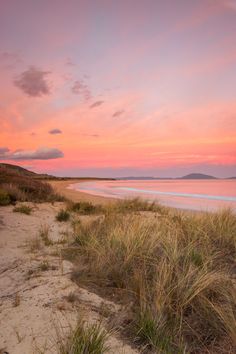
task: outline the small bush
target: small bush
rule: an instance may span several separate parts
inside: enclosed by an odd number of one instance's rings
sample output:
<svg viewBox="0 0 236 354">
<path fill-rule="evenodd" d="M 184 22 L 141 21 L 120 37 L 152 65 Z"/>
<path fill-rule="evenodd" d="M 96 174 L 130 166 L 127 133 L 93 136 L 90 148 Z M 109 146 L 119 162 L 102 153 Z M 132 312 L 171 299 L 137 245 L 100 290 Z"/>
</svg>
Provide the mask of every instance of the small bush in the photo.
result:
<svg viewBox="0 0 236 354">
<path fill-rule="evenodd" d="M 5 191 L 1 189 L 0 190 L 0 206 L 2 206 L 9 205 L 11 201 L 10 198 L 9 194 Z"/>
<path fill-rule="evenodd" d="M 68 221 L 70 218 L 70 214 L 67 210 L 61 209 L 56 216 L 56 220 L 60 222 Z"/>
<path fill-rule="evenodd" d="M 59 350 L 60 354 L 102 354 L 108 351 L 108 346 L 107 348 L 106 341 L 108 336 L 105 330 L 102 329 L 100 324 L 85 325 L 83 321 L 79 321 L 76 328 L 71 333 L 68 339 L 65 344 L 62 339 L 61 341 Z"/>
<path fill-rule="evenodd" d="M 22 213 L 28 215 L 30 215 L 32 210 L 32 208 L 26 205 L 20 205 L 22 206 L 15 207 L 13 210 L 13 212 L 17 212 Z"/>
</svg>

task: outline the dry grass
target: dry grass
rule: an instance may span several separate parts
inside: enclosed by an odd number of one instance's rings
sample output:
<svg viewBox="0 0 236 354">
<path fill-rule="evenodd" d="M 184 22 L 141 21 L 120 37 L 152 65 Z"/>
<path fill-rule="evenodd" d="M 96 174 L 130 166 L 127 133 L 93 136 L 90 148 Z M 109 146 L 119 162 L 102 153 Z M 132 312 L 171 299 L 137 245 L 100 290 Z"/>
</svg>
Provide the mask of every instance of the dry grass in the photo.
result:
<svg viewBox="0 0 236 354">
<path fill-rule="evenodd" d="M 28 239 L 26 242 L 26 244 L 30 252 L 36 252 L 42 249 L 42 246 L 40 237 L 36 237 L 32 239 Z"/>
<path fill-rule="evenodd" d="M 103 209 L 101 205 L 93 205 L 92 203 L 84 201 L 79 201 L 81 202 L 68 202 L 68 206 L 67 208 L 68 210 L 82 215 L 86 215 L 97 214 L 103 212 Z"/>
<path fill-rule="evenodd" d="M 104 217 L 86 224 L 80 223 L 74 226 L 75 230 L 75 240 L 78 266 L 73 276 L 76 281 L 93 284 L 110 293 L 110 289 L 119 291 L 119 298 L 124 301 L 132 301 L 132 322 L 123 326 L 136 343 L 147 351 L 153 351 L 159 353 L 233 353 L 236 345 L 236 298 L 235 275 L 236 217 L 229 209 L 218 213 L 209 213 L 190 214 L 170 211 L 160 212 L 158 218 L 147 218 L 131 213 L 117 213 L 113 210 Z M 132 208 L 127 209 L 132 212 Z"/>
<path fill-rule="evenodd" d="M 39 236 L 42 240 L 44 242 L 45 246 L 48 246 L 53 245 L 53 242 L 50 237 L 49 233 L 50 229 L 49 225 L 41 225 L 40 229 L 39 230 Z"/>
</svg>

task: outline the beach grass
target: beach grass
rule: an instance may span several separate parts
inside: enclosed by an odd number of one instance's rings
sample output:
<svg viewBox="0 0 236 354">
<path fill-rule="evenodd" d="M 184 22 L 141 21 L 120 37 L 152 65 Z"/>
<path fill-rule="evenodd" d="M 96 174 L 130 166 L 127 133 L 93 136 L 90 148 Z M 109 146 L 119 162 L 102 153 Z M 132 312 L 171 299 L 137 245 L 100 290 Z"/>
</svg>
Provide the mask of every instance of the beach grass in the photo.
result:
<svg viewBox="0 0 236 354">
<path fill-rule="evenodd" d="M 64 222 L 69 220 L 70 218 L 70 214 L 68 210 L 63 209 L 59 210 L 59 211 L 56 216 L 56 220 L 60 222 Z"/>
<path fill-rule="evenodd" d="M 32 208 L 30 206 L 24 205 L 18 205 L 20 206 L 16 206 L 13 210 L 15 212 L 24 213 L 22 214 L 30 215 L 32 211 Z"/>
<path fill-rule="evenodd" d="M 79 320 L 75 329 L 71 329 L 69 336 L 65 337 L 59 336 L 59 354 L 101 354 L 108 352 L 108 346 L 106 342 L 108 338 L 107 332 L 102 328 L 100 323 L 88 324 L 81 320 Z"/>
<path fill-rule="evenodd" d="M 137 209 L 137 201 L 127 201 L 111 208 L 109 212 L 98 218 L 85 223 L 78 223 L 74 225 L 75 234 L 73 252 L 79 256 L 74 258 L 76 267 L 72 278 L 79 283 L 83 282 L 108 296 L 117 292 L 119 300 L 125 304 L 131 303 L 132 319 L 124 322 L 124 333 L 139 347 L 148 351 L 158 353 L 233 353 L 236 345 L 236 294 L 235 279 L 236 217 L 229 209 L 214 213 L 195 213 L 175 211 L 153 205 L 150 211 L 154 210 L 150 217 L 145 217 L 141 214 L 133 214 Z"/>
</svg>

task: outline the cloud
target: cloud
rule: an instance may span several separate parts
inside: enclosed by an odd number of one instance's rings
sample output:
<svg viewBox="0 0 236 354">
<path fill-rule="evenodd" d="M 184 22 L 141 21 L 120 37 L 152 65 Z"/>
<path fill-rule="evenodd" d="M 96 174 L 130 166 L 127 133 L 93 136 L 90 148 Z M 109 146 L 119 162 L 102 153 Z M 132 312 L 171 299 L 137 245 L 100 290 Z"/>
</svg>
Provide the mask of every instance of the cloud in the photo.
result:
<svg viewBox="0 0 236 354">
<path fill-rule="evenodd" d="M 119 110 L 115 112 L 112 116 L 113 117 L 118 117 L 124 113 L 126 111 L 122 110 Z"/>
<path fill-rule="evenodd" d="M 49 85 L 46 79 L 47 75 L 51 73 L 48 71 L 44 71 L 33 66 L 32 65 L 29 69 L 21 73 L 14 81 L 15 86 L 22 90 L 25 93 L 29 96 L 34 97 L 39 97 L 43 95 L 47 95 L 50 94 L 50 90 Z"/>
<path fill-rule="evenodd" d="M 51 129 L 48 133 L 53 135 L 58 134 L 62 134 L 62 131 L 60 129 L 56 128 L 55 129 Z"/>
<path fill-rule="evenodd" d="M 3 51 L 5 52 L 0 52 L 0 61 L 1 67 L 2 65 L 4 69 L 11 69 L 15 67 L 18 64 L 22 62 L 22 60 L 18 54 L 13 52 L 9 52 Z"/>
<path fill-rule="evenodd" d="M 101 136 L 98 134 L 83 134 L 83 136 L 92 137 L 97 138 Z"/>
<path fill-rule="evenodd" d="M 103 104 L 105 102 L 103 101 L 98 101 L 94 102 L 91 106 L 90 104 L 90 108 L 94 108 L 99 106 Z"/>
<path fill-rule="evenodd" d="M 0 147 L 0 156 L 5 154 L 9 152 L 10 150 L 6 147 Z"/>
<path fill-rule="evenodd" d="M 10 150 L 6 148 L 2 148 L 1 147 L 2 151 L 0 149 L 0 159 L 3 160 L 47 160 L 60 158 L 64 156 L 63 152 L 56 148 L 51 148 L 43 147 L 45 148 L 41 148 L 34 150 L 36 151 L 30 151 L 18 149 L 13 152 L 9 152 Z"/>
<path fill-rule="evenodd" d="M 88 86 L 82 81 L 84 80 L 78 80 L 74 82 L 74 84 L 71 89 L 74 94 L 81 95 L 85 101 L 87 101 L 92 98 L 92 96 Z"/>
</svg>

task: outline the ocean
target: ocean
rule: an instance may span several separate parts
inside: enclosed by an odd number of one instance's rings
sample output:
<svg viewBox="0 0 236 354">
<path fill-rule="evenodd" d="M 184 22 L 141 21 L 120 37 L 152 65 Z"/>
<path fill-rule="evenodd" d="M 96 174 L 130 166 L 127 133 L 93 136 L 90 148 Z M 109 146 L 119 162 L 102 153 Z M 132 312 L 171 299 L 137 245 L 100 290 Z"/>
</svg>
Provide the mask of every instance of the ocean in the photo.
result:
<svg viewBox="0 0 236 354">
<path fill-rule="evenodd" d="M 122 199 L 127 198 L 140 197 L 146 200 L 153 201 L 153 200 L 158 201 L 163 205 L 183 209 L 193 210 L 214 211 L 227 207 L 231 207 L 236 213 L 236 180 L 231 179 L 227 180 L 173 180 L 125 180 L 103 181 L 90 181 L 72 184 L 69 188 L 95 195 L 106 197 L 110 197 Z"/>
</svg>

